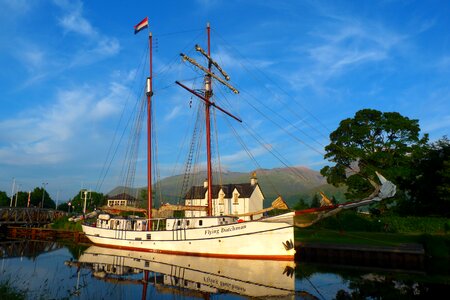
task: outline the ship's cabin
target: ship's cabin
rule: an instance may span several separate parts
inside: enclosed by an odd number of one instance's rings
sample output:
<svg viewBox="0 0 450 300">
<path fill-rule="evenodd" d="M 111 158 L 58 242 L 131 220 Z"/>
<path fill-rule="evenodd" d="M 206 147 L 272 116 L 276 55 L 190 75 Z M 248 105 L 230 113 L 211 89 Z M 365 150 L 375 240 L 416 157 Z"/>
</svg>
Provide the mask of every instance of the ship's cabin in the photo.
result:
<svg viewBox="0 0 450 300">
<path fill-rule="evenodd" d="M 171 230 L 183 228 L 188 229 L 196 228 L 209 227 L 234 223 L 238 222 L 238 218 L 234 217 L 227 217 L 222 216 L 218 217 L 203 217 L 181 218 L 168 218 L 166 221 L 166 230 Z"/>
<path fill-rule="evenodd" d="M 238 218 L 229 216 L 222 216 L 218 217 L 202 217 L 180 218 L 172 218 L 152 220 L 152 230 L 165 230 L 188 229 L 209 227 L 230 224 L 238 222 Z M 100 214 L 97 219 L 96 227 L 101 228 L 119 230 L 143 231 L 147 230 L 147 219 L 134 216 L 125 217 L 117 216 L 112 217 L 108 214 Z"/>
<path fill-rule="evenodd" d="M 97 219 L 96 226 L 100 228 L 110 229 L 125 230 L 144 231 L 147 227 L 147 220 L 142 218 L 134 217 L 130 217 L 126 218 L 119 216 L 112 217 L 108 214 L 100 214 Z"/>
</svg>

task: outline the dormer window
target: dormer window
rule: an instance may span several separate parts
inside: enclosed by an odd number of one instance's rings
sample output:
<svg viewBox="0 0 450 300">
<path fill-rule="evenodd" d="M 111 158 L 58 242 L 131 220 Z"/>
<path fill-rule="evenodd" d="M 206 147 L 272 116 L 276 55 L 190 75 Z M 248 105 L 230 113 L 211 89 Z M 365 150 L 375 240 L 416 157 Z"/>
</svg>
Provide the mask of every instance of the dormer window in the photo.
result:
<svg viewBox="0 0 450 300">
<path fill-rule="evenodd" d="M 224 198 L 225 194 L 221 191 L 219 194 L 219 205 L 224 205 Z"/>
<path fill-rule="evenodd" d="M 233 196 L 233 204 L 239 204 L 239 202 L 238 193 L 234 193 Z"/>
</svg>

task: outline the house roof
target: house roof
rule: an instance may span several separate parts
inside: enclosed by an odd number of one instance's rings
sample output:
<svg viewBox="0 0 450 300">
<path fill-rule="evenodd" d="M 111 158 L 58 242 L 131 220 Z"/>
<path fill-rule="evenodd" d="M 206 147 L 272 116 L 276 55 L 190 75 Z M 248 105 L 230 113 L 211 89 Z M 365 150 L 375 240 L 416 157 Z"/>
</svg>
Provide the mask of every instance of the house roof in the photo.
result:
<svg viewBox="0 0 450 300">
<path fill-rule="evenodd" d="M 136 201 L 136 198 L 126 193 L 121 193 L 113 196 L 109 196 L 108 199 L 109 200 L 127 200 Z"/>
<path fill-rule="evenodd" d="M 239 192 L 241 198 L 249 198 L 255 189 L 258 184 L 252 185 L 249 183 L 242 183 L 240 184 L 214 185 L 212 187 L 212 198 L 218 198 L 219 192 L 221 188 L 225 194 L 224 198 L 232 198 L 232 194 L 235 189 Z M 208 187 L 198 186 L 192 186 L 190 190 L 185 194 L 185 199 L 200 199 L 204 198 Z"/>
</svg>

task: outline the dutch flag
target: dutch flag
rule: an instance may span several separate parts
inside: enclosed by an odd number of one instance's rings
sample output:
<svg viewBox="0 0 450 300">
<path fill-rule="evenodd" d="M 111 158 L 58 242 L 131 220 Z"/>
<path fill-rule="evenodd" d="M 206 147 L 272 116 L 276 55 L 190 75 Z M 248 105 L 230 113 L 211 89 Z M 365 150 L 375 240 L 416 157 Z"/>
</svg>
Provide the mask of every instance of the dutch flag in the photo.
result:
<svg viewBox="0 0 450 300">
<path fill-rule="evenodd" d="M 148 27 L 148 17 L 145 18 L 140 22 L 136 25 L 134 27 L 134 33 L 136 34 L 143 29 Z"/>
</svg>

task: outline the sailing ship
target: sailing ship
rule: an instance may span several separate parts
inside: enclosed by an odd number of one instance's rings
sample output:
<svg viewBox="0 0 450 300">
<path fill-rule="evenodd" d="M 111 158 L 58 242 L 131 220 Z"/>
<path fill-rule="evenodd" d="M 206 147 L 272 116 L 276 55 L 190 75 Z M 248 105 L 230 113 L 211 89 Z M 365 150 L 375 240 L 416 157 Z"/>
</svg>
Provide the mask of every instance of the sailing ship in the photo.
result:
<svg viewBox="0 0 450 300">
<path fill-rule="evenodd" d="M 295 263 L 291 261 L 263 260 L 232 260 L 219 258 L 169 255 L 165 254 L 113 249 L 95 246 L 91 246 L 83 252 L 77 261 L 69 261 L 65 263 L 79 268 L 89 268 L 95 278 L 108 282 L 117 283 L 154 284 L 159 293 L 181 292 L 185 295 L 213 295 L 225 292 L 250 297 L 287 297 L 295 295 Z M 139 279 L 131 281 L 142 273 L 143 280 Z"/>
<path fill-rule="evenodd" d="M 193 90 L 176 80 L 176 84 L 189 92 L 203 102 L 205 111 L 207 166 L 207 181 L 205 185 L 206 190 L 207 206 L 197 207 L 193 206 L 185 207 L 166 205 L 162 209 L 206 211 L 206 215 L 199 215 L 177 218 L 172 217 L 156 218 L 152 215 L 152 166 L 151 113 L 153 92 L 152 85 L 152 35 L 149 31 L 150 74 L 147 80 L 146 90 L 147 100 L 147 218 L 113 216 L 109 214 L 100 214 L 94 224 L 84 223 L 82 228 L 86 236 L 95 244 L 121 249 L 173 254 L 227 258 L 285 260 L 293 260 L 295 255 L 294 226 L 306 227 L 323 218 L 334 214 L 344 209 L 363 205 L 395 195 L 395 186 L 380 175 L 381 185 L 375 184 L 375 192 L 367 198 L 360 201 L 334 205 L 327 205 L 317 209 L 285 213 L 277 216 L 267 216 L 262 214 L 270 209 L 288 209 L 282 198 L 275 199 L 270 208 L 249 213 L 259 219 L 244 221 L 239 215 L 217 215 L 213 213 L 213 188 L 211 154 L 210 110 L 215 109 L 240 122 L 241 120 L 211 100 L 213 80 L 222 84 L 237 94 L 237 90 L 228 83 L 229 77 L 211 56 L 210 41 L 210 28 L 209 23 L 206 28 L 208 43 L 206 51 L 196 44 L 195 49 L 208 61 L 208 67 L 204 67 L 185 54 L 181 54 L 182 59 L 204 73 L 204 90 Z M 137 25 L 139 30 L 149 24 L 146 19 Z"/>
</svg>

